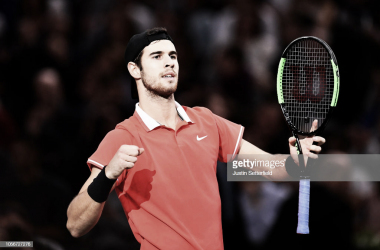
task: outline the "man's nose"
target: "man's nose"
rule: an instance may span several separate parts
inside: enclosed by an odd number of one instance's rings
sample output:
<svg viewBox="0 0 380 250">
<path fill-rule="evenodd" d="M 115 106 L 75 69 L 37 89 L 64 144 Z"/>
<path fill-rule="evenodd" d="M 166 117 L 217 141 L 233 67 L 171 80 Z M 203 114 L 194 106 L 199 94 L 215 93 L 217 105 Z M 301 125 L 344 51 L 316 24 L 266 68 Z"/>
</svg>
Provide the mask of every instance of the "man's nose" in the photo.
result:
<svg viewBox="0 0 380 250">
<path fill-rule="evenodd" d="M 169 67 L 173 68 L 174 66 L 174 60 L 170 57 L 172 56 L 167 55 L 169 56 L 165 56 L 165 67 Z"/>
</svg>

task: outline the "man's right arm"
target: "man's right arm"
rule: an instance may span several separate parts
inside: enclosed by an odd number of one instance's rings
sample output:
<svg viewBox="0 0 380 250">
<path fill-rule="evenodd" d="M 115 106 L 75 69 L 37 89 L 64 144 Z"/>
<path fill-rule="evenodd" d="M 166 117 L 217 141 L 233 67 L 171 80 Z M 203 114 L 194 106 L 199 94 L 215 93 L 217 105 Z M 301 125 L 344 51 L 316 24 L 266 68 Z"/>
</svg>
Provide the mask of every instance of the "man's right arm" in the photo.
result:
<svg viewBox="0 0 380 250">
<path fill-rule="evenodd" d="M 89 232 L 97 223 L 103 210 L 105 202 L 100 203 L 91 198 L 88 192 L 88 188 L 101 171 L 100 169 L 93 167 L 91 174 L 81 189 L 79 193 L 70 204 L 67 211 L 68 220 L 67 223 L 67 227 L 73 237 L 79 237 Z M 122 145 L 109 163 L 105 170 L 105 174 L 106 178 L 116 180 L 126 168 L 132 168 L 137 160 L 137 156 L 141 155 L 144 151 L 144 149 L 133 145 Z M 115 185 L 114 184 L 110 192 L 114 189 Z"/>
<path fill-rule="evenodd" d="M 97 168 L 93 167 L 92 171 L 90 176 L 82 187 L 79 193 L 73 200 L 70 204 L 67 211 L 68 220 L 67 223 L 67 227 L 73 237 L 79 237 L 87 233 L 95 226 L 99 219 L 101 215 L 105 202 L 99 203 L 93 200 L 89 195 L 87 191 L 88 186 L 92 183 L 94 178 L 97 177 L 101 170 Z"/>
</svg>

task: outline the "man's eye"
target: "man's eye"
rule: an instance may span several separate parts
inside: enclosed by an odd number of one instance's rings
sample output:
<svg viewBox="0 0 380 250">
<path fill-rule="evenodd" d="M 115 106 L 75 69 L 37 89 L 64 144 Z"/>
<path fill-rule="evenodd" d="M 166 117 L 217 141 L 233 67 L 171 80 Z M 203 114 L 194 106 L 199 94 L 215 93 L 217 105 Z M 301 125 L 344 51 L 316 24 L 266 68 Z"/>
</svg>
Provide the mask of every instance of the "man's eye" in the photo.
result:
<svg viewBox="0 0 380 250">
<path fill-rule="evenodd" d="M 155 59 L 159 59 L 160 57 L 160 55 L 158 55 L 154 56 Z"/>
<path fill-rule="evenodd" d="M 171 56 L 172 59 L 176 59 L 178 57 L 174 56 Z"/>
</svg>

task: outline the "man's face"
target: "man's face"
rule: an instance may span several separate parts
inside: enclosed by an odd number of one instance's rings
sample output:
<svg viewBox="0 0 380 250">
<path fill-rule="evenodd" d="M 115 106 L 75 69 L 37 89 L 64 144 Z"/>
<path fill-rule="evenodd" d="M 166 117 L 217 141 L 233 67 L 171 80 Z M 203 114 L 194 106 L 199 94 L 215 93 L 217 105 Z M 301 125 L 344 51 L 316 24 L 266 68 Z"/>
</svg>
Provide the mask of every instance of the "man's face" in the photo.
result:
<svg viewBox="0 0 380 250">
<path fill-rule="evenodd" d="M 147 90 L 154 96 L 160 96 L 165 98 L 169 98 L 177 89 L 178 81 L 179 65 L 177 59 L 177 55 L 176 50 L 174 45 L 171 41 L 167 40 L 161 40 L 152 42 L 149 46 L 144 48 L 141 60 L 142 69 L 141 74 L 141 78 L 144 85 Z"/>
</svg>

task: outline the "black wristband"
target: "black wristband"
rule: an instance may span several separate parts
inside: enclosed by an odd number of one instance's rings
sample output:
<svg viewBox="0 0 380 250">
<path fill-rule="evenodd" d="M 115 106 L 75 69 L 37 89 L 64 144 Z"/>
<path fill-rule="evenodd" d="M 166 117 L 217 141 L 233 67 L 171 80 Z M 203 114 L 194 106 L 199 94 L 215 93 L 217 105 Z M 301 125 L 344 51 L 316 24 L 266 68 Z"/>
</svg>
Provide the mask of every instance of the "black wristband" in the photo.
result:
<svg viewBox="0 0 380 250">
<path fill-rule="evenodd" d="M 296 164 L 291 156 L 289 156 L 286 160 L 285 164 L 285 168 L 287 172 L 289 175 L 290 176 L 296 179 L 300 179 L 301 171 L 300 167 L 297 165 Z"/>
<path fill-rule="evenodd" d="M 90 197 L 95 201 L 99 203 L 106 201 L 110 192 L 110 191 L 116 180 L 110 179 L 105 175 L 105 170 L 106 166 L 105 166 L 98 175 L 88 187 L 87 191 Z"/>
</svg>

